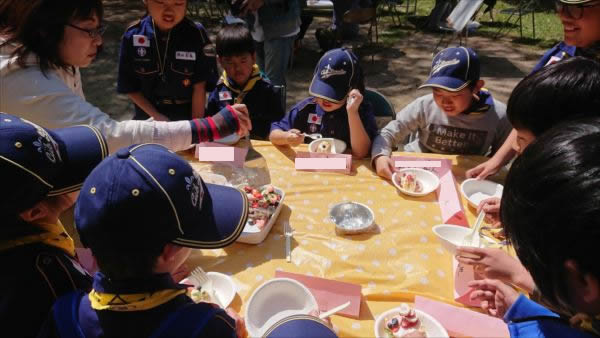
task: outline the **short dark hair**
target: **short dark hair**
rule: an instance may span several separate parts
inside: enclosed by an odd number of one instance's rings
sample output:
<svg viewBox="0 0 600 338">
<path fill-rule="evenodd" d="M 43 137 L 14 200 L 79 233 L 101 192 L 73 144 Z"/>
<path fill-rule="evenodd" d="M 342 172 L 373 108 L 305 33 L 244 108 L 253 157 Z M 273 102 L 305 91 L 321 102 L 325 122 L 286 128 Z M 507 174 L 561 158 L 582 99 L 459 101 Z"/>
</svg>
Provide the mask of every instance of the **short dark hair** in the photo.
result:
<svg viewBox="0 0 600 338">
<path fill-rule="evenodd" d="M 538 71 L 529 75 L 519 82 L 510 95 L 507 106 L 507 117 L 515 129 L 526 129 L 532 132 L 536 137 L 560 122 L 585 117 L 599 116 L 600 108 L 600 64 L 594 60 L 581 57 L 573 57 L 545 67 Z"/>
<path fill-rule="evenodd" d="M 224 26 L 217 35 L 216 40 L 216 52 L 218 56 L 222 57 L 239 55 L 245 53 L 253 54 L 256 49 L 254 41 L 248 28 L 244 24 L 238 23 Z"/>
<path fill-rule="evenodd" d="M 136 279 L 149 277 L 153 275 L 153 271 L 158 258 L 162 253 L 163 249 L 159 249 L 151 250 L 152 249 L 129 251 L 124 252 L 121 250 L 105 250 L 91 249 L 98 265 L 100 271 L 109 278 L 119 280 L 136 278 Z"/>
<path fill-rule="evenodd" d="M 558 309 L 569 311 L 575 310 L 568 303 L 569 292 L 567 287 L 564 266 L 565 260 L 574 260 L 582 273 L 588 273 L 600 278 L 600 267 L 594 254 L 597 250 L 600 237 L 600 119 L 595 118 L 568 122 L 557 126 L 545 133 L 525 149 L 522 155 L 516 159 L 507 176 L 501 202 L 501 218 L 508 240 L 513 246 L 521 262 L 531 274 L 538 288 L 546 300 Z"/>
<path fill-rule="evenodd" d="M 63 40 L 65 26 L 72 20 L 82 20 L 89 19 L 96 15 L 101 22 L 103 18 L 103 8 L 101 0 L 63 0 L 59 1 L 49 0 L 33 0 L 29 1 L 17 0 L 5 0 L 0 10 L 0 30 L 6 32 L 10 37 L 4 44 L 15 43 L 19 45 L 13 54 L 17 56 L 19 65 L 25 67 L 27 54 L 32 52 L 38 56 L 40 69 L 44 74 L 53 67 L 69 69 L 70 65 L 65 64 L 59 55 L 59 44 Z M 23 6 L 23 2 L 27 2 L 29 6 Z"/>
</svg>

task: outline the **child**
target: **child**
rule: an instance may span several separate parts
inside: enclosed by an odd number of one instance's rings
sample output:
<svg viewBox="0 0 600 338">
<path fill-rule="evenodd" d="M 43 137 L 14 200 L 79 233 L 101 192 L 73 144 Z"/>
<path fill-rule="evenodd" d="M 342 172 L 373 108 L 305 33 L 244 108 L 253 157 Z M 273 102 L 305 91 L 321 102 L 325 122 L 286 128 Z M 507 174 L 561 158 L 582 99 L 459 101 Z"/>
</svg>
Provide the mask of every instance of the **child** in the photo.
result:
<svg viewBox="0 0 600 338">
<path fill-rule="evenodd" d="M 593 337 L 598 335 L 600 308 L 600 272 L 595 254 L 600 237 L 600 210 L 598 204 L 598 192 L 600 188 L 600 119 L 580 120 L 557 126 L 532 143 L 513 164 L 507 178 L 502 199 L 502 219 L 509 242 L 513 245 L 520 260 L 531 274 L 544 299 L 561 313 L 578 314 L 569 320 L 516 293 L 513 289 L 497 281 L 484 280 L 472 282 L 472 286 L 479 289 L 473 292 L 473 298 L 482 299 L 482 304 L 492 314 L 504 317 L 512 337 Z"/>
<path fill-rule="evenodd" d="M 58 219 L 61 213 L 73 205 L 76 194 L 88 173 L 107 155 L 107 145 L 99 131 L 93 127 L 79 126 L 50 131 L 12 115 L 0 113 L 0 172 L 4 179 L 0 187 L 0 212 L 3 217 L 0 228 L 0 263 L 4 271 L 0 280 L 0 317 L 4 328 L 15 335 L 26 337 L 35 337 L 56 298 L 77 289 L 91 290 L 91 278 L 76 260 L 74 242 Z"/>
<path fill-rule="evenodd" d="M 373 144 L 372 161 L 378 175 L 390 180 L 394 169 L 394 164 L 390 157 L 391 151 L 413 133 L 416 133 L 416 140 L 404 146 L 404 151 L 441 153 L 448 154 L 483 155 L 495 152 L 505 140 L 511 128 L 505 114 L 505 105 L 493 99 L 491 93 L 483 89 L 484 81 L 480 79 L 480 63 L 477 55 L 472 49 L 463 47 L 454 47 L 442 50 L 433 59 L 430 77 L 420 88 L 431 87 L 434 94 L 420 97 L 414 101 L 397 114 L 396 119 L 382 129 Z"/>
<path fill-rule="evenodd" d="M 361 158 L 367 155 L 370 149 L 371 142 L 375 135 L 377 129 L 371 105 L 363 101 L 364 83 L 361 69 L 357 58 L 352 51 L 344 48 L 329 50 L 320 59 L 315 71 L 309 90 L 310 97 L 301 101 L 292 108 L 281 121 L 276 122 L 271 125 L 270 141 L 276 145 L 289 145 L 296 146 L 304 141 L 303 133 L 320 133 L 324 137 L 341 139 L 350 146 L 354 157 Z"/>
<path fill-rule="evenodd" d="M 557 14 L 561 21 L 564 31 L 564 40 L 546 52 L 531 72 L 536 72 L 546 66 L 568 58 L 574 56 L 582 56 L 591 58 L 600 59 L 600 2 L 593 0 L 555 0 Z M 501 168 L 512 160 L 516 154 L 510 145 L 515 142 L 516 137 L 516 133 L 513 129 L 506 142 L 492 158 L 485 162 L 467 171 L 466 176 L 483 179 L 498 172 Z"/>
<path fill-rule="evenodd" d="M 248 214 L 246 193 L 234 188 L 205 183 L 186 161 L 162 146 L 154 144 L 143 144 L 123 148 L 103 161 L 86 179 L 75 210 L 75 221 L 82 243 L 91 249 L 99 267 L 94 279 L 93 289 L 90 293 L 76 292 L 60 299 L 54 306 L 54 320 L 50 320 L 46 331 L 52 333 L 54 325 L 61 336 L 68 337 L 70 330 L 81 330 L 84 337 L 147 337 L 165 332 L 174 337 L 188 336 L 194 332 L 201 337 L 233 337 L 244 330 L 242 320 L 237 323 L 225 311 L 207 303 L 195 304 L 186 294 L 186 286 L 175 283 L 170 274 L 178 269 L 190 255 L 192 248 L 214 249 L 228 246 L 238 238 L 244 228 Z M 70 312 L 73 307 L 80 309 L 75 313 Z"/>
<path fill-rule="evenodd" d="M 158 121 L 187 120 L 204 116 L 204 109 L 206 92 L 205 85 L 210 72 L 208 66 L 209 62 L 203 52 L 203 48 L 208 42 L 202 26 L 196 24 L 185 16 L 187 0 L 143 0 L 149 14 L 127 29 L 121 42 L 118 83 L 117 92 L 128 95 L 135 105 L 134 119 L 143 120 L 151 117 Z"/>
<path fill-rule="evenodd" d="M 217 59 L 224 71 L 215 89 L 209 96 L 206 113 L 208 117 L 217 113 L 229 104 L 238 103 L 244 103 L 248 109 L 253 128 L 250 135 L 253 138 L 264 139 L 268 137 L 271 123 L 280 120 L 284 114 L 280 93 L 276 92 L 270 82 L 263 77 L 255 63 L 256 59 L 255 46 L 249 30 L 242 24 L 226 25 L 217 35 L 216 44 Z"/>
</svg>

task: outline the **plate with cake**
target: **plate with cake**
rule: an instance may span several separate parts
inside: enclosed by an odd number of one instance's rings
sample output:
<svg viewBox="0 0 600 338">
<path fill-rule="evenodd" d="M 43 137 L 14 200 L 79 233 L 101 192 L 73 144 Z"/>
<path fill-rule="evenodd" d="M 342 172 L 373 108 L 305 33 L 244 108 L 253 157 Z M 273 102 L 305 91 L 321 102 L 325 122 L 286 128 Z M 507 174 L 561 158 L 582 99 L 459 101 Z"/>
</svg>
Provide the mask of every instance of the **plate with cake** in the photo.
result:
<svg viewBox="0 0 600 338">
<path fill-rule="evenodd" d="M 435 318 L 424 312 L 413 308 L 407 304 L 404 303 L 399 306 L 382 313 L 376 319 L 374 328 L 376 337 L 381 338 L 408 337 L 450 337 L 445 329 Z"/>
<path fill-rule="evenodd" d="M 440 181 L 437 175 L 432 172 L 431 171 L 419 168 L 403 168 L 393 174 L 392 179 L 393 184 L 403 193 L 412 196 L 418 196 L 416 197 L 424 196 L 432 192 L 438 188 Z"/>
<path fill-rule="evenodd" d="M 341 154 L 346 150 L 347 146 L 345 142 L 341 140 L 332 138 L 323 138 L 312 141 L 309 145 L 309 151 L 315 153 Z"/>
</svg>

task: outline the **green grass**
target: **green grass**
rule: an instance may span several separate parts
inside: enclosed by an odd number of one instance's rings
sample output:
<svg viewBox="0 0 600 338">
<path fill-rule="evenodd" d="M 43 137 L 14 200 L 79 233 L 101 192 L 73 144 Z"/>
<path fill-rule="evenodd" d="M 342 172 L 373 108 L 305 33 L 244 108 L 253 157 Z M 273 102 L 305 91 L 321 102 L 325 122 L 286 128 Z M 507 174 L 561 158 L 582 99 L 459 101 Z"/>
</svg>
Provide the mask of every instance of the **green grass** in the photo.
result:
<svg viewBox="0 0 600 338">
<path fill-rule="evenodd" d="M 514 2 L 498 1 L 493 10 L 493 23 L 489 14 L 490 13 L 482 14 L 487 5 L 483 5 L 476 17 L 476 19 L 481 25 L 473 35 L 483 36 L 494 38 L 501 27 L 503 31 L 502 35 L 512 41 L 545 49 L 550 47 L 563 39 L 562 26 L 555 12 L 547 9 L 538 9 L 535 13 L 535 39 L 533 35 L 532 14 L 527 14 L 522 16 L 523 35 L 521 38 L 518 22 L 515 23 L 516 19 L 516 15 L 511 18 L 511 24 L 505 24 L 510 14 L 504 14 L 500 11 L 510 8 L 515 8 Z M 416 15 L 400 15 L 400 24 L 394 25 L 393 21 L 387 10 L 380 13 L 379 20 L 386 28 L 380 36 L 384 44 L 389 44 L 400 38 L 406 36 L 407 30 L 422 26 L 426 23 L 427 17 L 435 4 L 435 0 L 418 0 L 417 11 Z M 397 7 L 402 12 L 406 10 L 405 3 Z M 411 10 L 414 3 L 414 1 L 411 1 Z"/>
</svg>

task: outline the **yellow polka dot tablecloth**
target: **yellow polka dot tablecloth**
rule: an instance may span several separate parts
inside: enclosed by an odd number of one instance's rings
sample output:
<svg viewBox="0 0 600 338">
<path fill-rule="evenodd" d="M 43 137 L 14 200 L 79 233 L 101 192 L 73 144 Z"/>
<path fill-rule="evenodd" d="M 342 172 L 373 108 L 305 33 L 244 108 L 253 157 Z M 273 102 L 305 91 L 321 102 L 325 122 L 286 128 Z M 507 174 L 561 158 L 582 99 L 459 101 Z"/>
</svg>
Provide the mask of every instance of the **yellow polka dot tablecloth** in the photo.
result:
<svg viewBox="0 0 600 338">
<path fill-rule="evenodd" d="M 270 142 L 252 141 L 253 148 L 249 151 L 244 169 L 195 161 L 188 153 L 187 158 L 198 171 L 210 171 L 221 174 L 234 184 L 271 184 L 285 191 L 284 205 L 276 222 L 265 240 L 257 245 L 236 243 L 224 249 L 210 250 L 194 250 L 187 263 L 191 269 L 200 264 L 206 271 L 217 271 L 230 275 L 236 283 L 238 288 L 232 307 L 243 315 L 246 302 L 256 287 L 273 277 L 278 270 L 337 280 L 361 285 L 363 295 L 359 320 L 333 315 L 331 320 L 340 337 L 373 337 L 374 323 L 379 314 L 404 302 L 413 302 L 416 294 L 457 305 L 453 300 L 452 257 L 440 245 L 431 229 L 434 225 L 443 223 L 435 192 L 421 198 L 404 196 L 389 182 L 377 176 L 371 169 L 369 159 L 353 161 L 352 174 L 295 171 L 294 166 L 295 151 L 306 151 L 306 144 L 295 148 L 273 146 Z M 330 206 L 343 201 L 352 201 L 366 204 L 374 211 L 377 228 L 375 232 L 343 236 L 337 235 L 328 214 Z M 484 161 L 485 157 L 436 155 L 411 153 L 403 155 L 452 159 L 454 174 L 458 184 L 464 180 L 465 171 Z M 285 252 L 284 225 L 288 220 L 293 230 L 291 263 L 286 262 Z M 463 198 L 463 206 L 471 224 L 475 221 L 475 212 Z"/>
</svg>

